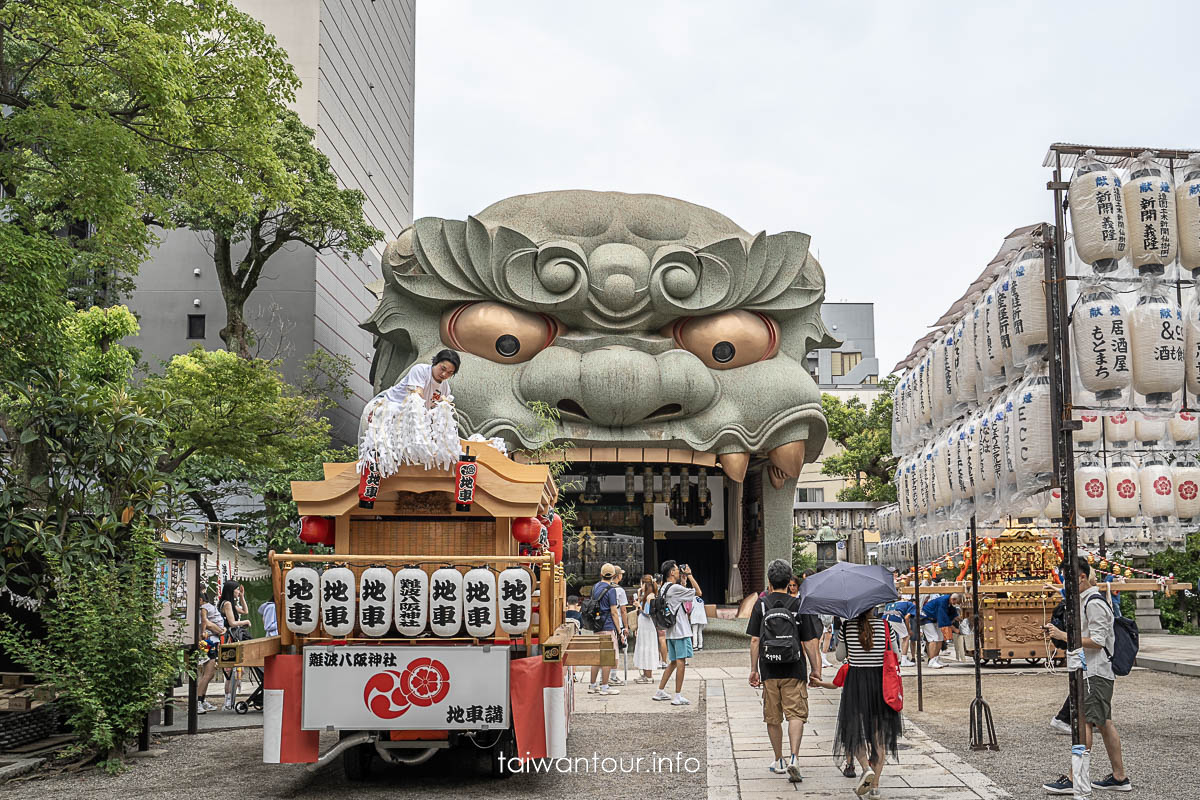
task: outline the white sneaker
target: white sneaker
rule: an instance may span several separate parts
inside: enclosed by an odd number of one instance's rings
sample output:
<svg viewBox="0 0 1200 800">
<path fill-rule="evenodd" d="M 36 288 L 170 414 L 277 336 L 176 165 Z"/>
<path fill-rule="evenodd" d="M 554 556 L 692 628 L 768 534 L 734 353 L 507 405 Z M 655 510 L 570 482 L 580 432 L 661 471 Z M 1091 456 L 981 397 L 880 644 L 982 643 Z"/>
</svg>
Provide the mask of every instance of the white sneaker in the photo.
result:
<svg viewBox="0 0 1200 800">
<path fill-rule="evenodd" d="M 206 711 L 216 711 L 218 707 L 214 704 L 210 703 L 206 700 L 202 701 L 204 707 Z"/>
<path fill-rule="evenodd" d="M 900 666 L 904 667 L 908 667 L 915 666 L 915 662 L 909 658 L 905 658 L 900 661 Z"/>
<path fill-rule="evenodd" d="M 867 797 L 868 800 L 882 800 L 882 796 L 878 788 L 873 788 L 868 792 Z"/>
<path fill-rule="evenodd" d="M 936 658 L 931 659 L 927 665 L 928 668 L 933 669 L 943 669 L 946 665 L 941 662 L 938 657 L 934 657 Z"/>
<path fill-rule="evenodd" d="M 610 686 L 623 686 L 627 683 L 622 679 L 614 677 L 610 679 Z"/>
<path fill-rule="evenodd" d="M 1063 722 L 1056 717 L 1050 720 L 1050 727 L 1058 733 L 1068 735 L 1072 735 L 1072 730 L 1069 724 Z"/>
<path fill-rule="evenodd" d="M 206 704 L 200 701 L 197 701 L 197 714 L 206 714 L 209 709 L 206 708 Z"/>
<path fill-rule="evenodd" d="M 824 667 L 831 668 L 837 666 L 831 662 L 825 655 L 822 655 L 822 663 Z"/>
<path fill-rule="evenodd" d="M 597 694 L 604 695 L 615 695 L 620 694 L 620 690 L 617 688 L 609 686 L 601 686 Z"/>
<path fill-rule="evenodd" d="M 587 689 L 587 693 L 592 694 L 599 692 L 599 684 L 589 684 Z"/>
<path fill-rule="evenodd" d="M 672 705 L 679 706 L 686 705 L 690 705 L 690 701 L 686 698 L 681 695 L 676 695 L 671 702 Z"/>
<path fill-rule="evenodd" d="M 663 701 L 671 699 L 671 695 L 662 689 L 658 689 L 652 697 L 653 700 L 658 701 Z"/>
</svg>

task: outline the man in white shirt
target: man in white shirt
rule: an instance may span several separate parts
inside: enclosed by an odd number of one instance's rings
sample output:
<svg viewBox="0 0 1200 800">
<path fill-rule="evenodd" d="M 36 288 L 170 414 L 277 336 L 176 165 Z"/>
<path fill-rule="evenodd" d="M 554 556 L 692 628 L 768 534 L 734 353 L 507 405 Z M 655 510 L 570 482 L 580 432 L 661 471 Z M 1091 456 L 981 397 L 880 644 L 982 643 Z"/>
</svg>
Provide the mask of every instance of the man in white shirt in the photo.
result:
<svg viewBox="0 0 1200 800">
<path fill-rule="evenodd" d="M 618 649 L 618 656 L 626 650 L 629 632 L 628 621 L 628 599 L 626 589 L 621 585 L 625 572 L 622 567 L 614 565 L 616 572 L 613 583 L 620 616 L 620 626 L 615 635 L 619 637 L 617 641 Z M 610 681 L 612 685 L 621 686 L 625 685 L 623 678 L 613 675 Z"/>
<path fill-rule="evenodd" d="M 687 705 L 691 702 L 681 694 L 686 667 L 686 659 L 693 655 L 692 634 L 689 612 L 684 606 L 702 594 L 689 568 L 686 564 L 682 569 L 671 559 L 662 564 L 664 580 L 661 590 L 663 598 L 667 604 L 675 613 L 675 624 L 667 631 L 668 665 L 662 675 L 658 689 L 652 699 L 661 701 L 671 700 L 672 705 Z M 665 689 L 671 674 L 675 673 L 675 693 L 673 698 Z"/>
<path fill-rule="evenodd" d="M 1111 663 L 1111 652 L 1114 645 L 1114 617 L 1111 604 L 1098 590 L 1092 580 L 1091 568 L 1084 556 L 1077 556 L 1077 568 L 1081 610 L 1081 642 L 1085 658 L 1085 699 L 1082 711 L 1087 723 L 1084 727 L 1084 744 L 1090 752 L 1093 741 L 1093 729 L 1099 730 L 1113 771 L 1103 779 L 1092 783 L 1093 787 L 1115 791 L 1131 791 L 1132 787 L 1124 768 L 1120 739 L 1111 716 L 1115 676 Z M 1069 795 L 1075 793 L 1070 775 L 1063 775 L 1055 782 L 1042 784 L 1047 793 Z M 1068 635 L 1051 623 L 1043 627 L 1051 638 L 1066 639 Z M 1062 564 L 1062 574 L 1066 577 L 1069 561 Z"/>
</svg>

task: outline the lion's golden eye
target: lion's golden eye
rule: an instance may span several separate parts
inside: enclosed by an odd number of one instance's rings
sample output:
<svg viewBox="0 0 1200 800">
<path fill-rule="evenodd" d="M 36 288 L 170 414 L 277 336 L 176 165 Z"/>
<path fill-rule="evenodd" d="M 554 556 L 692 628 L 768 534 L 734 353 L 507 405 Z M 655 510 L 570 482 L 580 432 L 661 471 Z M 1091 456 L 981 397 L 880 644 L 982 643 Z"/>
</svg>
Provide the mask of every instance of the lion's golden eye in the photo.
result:
<svg viewBox="0 0 1200 800">
<path fill-rule="evenodd" d="M 779 333 L 776 323 L 767 316 L 754 312 L 736 310 L 708 316 L 684 318 L 676 321 L 663 334 L 673 337 L 678 346 L 691 352 L 712 369 L 732 369 L 770 358 L 778 351 Z"/>
<path fill-rule="evenodd" d="M 552 343 L 560 331 L 560 324 L 549 316 L 521 311 L 496 302 L 467 303 L 445 313 L 441 321 L 441 333 L 444 343 L 453 348 L 500 363 L 515 364 L 527 361 Z"/>
</svg>

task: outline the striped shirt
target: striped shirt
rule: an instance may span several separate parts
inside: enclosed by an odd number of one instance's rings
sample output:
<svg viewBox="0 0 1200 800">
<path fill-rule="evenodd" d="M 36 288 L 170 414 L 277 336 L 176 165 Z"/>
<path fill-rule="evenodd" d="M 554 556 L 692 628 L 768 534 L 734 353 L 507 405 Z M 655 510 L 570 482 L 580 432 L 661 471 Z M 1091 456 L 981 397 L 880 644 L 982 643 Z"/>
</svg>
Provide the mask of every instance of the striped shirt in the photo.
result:
<svg viewBox="0 0 1200 800">
<path fill-rule="evenodd" d="M 883 664 L 884 642 L 890 639 L 896 652 L 899 652 L 899 638 L 895 631 L 882 619 L 873 619 L 869 621 L 873 629 L 874 643 L 872 649 L 868 651 L 861 647 L 857 623 L 853 620 L 845 622 L 843 629 L 847 653 L 847 660 L 851 667 L 866 667 L 881 668 Z"/>
</svg>

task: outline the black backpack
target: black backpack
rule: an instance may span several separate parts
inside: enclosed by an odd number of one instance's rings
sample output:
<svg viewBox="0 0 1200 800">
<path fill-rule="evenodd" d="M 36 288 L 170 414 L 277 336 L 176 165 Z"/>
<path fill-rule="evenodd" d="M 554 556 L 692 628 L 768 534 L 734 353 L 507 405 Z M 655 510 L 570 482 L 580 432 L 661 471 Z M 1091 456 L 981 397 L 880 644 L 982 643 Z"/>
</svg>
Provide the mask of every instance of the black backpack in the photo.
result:
<svg viewBox="0 0 1200 800">
<path fill-rule="evenodd" d="M 582 629 L 597 633 L 603 629 L 605 617 L 610 614 L 611 605 L 604 605 L 601 601 L 608 597 L 613 587 L 611 586 L 598 597 L 590 596 L 581 602 L 580 611 Z"/>
<path fill-rule="evenodd" d="M 650 612 L 657 630 L 670 630 L 675 624 L 679 608 L 671 609 L 665 597 L 666 589 L 669 584 L 664 584 L 651 602 Z"/>
<path fill-rule="evenodd" d="M 1133 619 L 1123 616 L 1114 616 L 1113 626 L 1114 638 L 1112 650 L 1105 646 L 1105 653 L 1109 657 L 1114 674 L 1120 676 L 1125 676 L 1129 674 L 1135 664 L 1137 655 L 1140 645 L 1140 634 L 1136 623 Z M 1089 598 L 1088 603 L 1098 600 L 1110 607 L 1108 600 L 1102 596 L 1095 596 Z"/>
<path fill-rule="evenodd" d="M 760 630 L 760 661 L 774 665 L 784 665 L 797 663 L 800 659 L 799 632 L 795 615 L 786 602 L 774 606 L 768 610 L 765 600 L 760 601 L 763 613 Z"/>
</svg>

